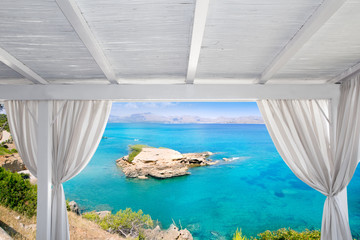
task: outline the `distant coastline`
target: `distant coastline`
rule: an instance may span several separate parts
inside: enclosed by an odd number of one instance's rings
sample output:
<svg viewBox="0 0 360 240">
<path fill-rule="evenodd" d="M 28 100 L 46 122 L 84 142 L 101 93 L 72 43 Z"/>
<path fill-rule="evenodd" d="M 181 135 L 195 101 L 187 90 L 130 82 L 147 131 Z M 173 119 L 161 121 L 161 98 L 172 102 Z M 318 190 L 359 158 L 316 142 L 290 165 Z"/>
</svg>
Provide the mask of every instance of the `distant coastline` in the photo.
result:
<svg viewBox="0 0 360 240">
<path fill-rule="evenodd" d="M 196 116 L 192 115 L 180 116 L 168 116 L 158 115 L 148 112 L 144 113 L 139 113 L 133 114 L 126 116 L 109 116 L 109 123 L 150 123 L 173 124 L 265 124 L 261 116 L 250 116 L 228 117 L 223 117 L 209 118 Z"/>
</svg>

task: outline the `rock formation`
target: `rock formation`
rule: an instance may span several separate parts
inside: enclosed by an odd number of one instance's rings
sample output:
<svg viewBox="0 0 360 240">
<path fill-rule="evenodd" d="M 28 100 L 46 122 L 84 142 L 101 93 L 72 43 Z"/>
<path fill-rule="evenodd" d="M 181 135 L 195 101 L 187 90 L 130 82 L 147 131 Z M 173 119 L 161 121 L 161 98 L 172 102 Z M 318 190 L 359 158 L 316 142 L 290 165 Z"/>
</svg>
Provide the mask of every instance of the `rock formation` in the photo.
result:
<svg viewBox="0 0 360 240">
<path fill-rule="evenodd" d="M 111 211 L 97 211 L 99 212 L 94 212 L 100 217 L 98 218 L 102 219 L 107 216 L 111 214 Z"/>
<path fill-rule="evenodd" d="M 17 172 L 20 174 L 25 174 L 29 175 L 29 179 L 30 183 L 34 185 L 35 184 L 37 184 L 37 179 L 34 175 L 33 176 L 29 170 L 24 170 Z"/>
<path fill-rule="evenodd" d="M 168 230 L 162 231 L 159 226 L 158 226 L 153 229 L 145 229 L 144 232 L 146 239 L 151 240 L 193 240 L 193 238 L 191 234 L 187 229 L 179 230 L 175 225 L 171 224 Z"/>
<path fill-rule="evenodd" d="M 129 155 L 123 157 L 117 160 L 117 165 L 121 167 L 124 173 L 127 177 L 132 178 L 147 179 L 149 176 L 162 179 L 173 177 L 181 176 L 190 174 L 188 171 L 189 167 L 204 166 L 216 164 L 215 162 L 208 160 L 209 155 L 210 156 L 214 154 L 210 152 L 196 153 L 191 153 L 181 154 L 180 152 L 170 149 L 162 148 L 158 148 L 144 147 L 138 155 L 130 162 L 128 161 Z"/>
<path fill-rule="evenodd" d="M 23 162 L 18 153 L 13 153 L 15 154 L 1 155 L 0 158 L 0 166 L 12 172 L 18 172 L 24 170 L 26 170 L 25 164 Z"/>
<path fill-rule="evenodd" d="M 0 239 L 3 240 L 11 240 L 14 238 L 10 237 L 10 236 L 7 232 L 0 227 Z"/>
<path fill-rule="evenodd" d="M 80 213 L 80 210 L 76 202 L 74 201 L 70 201 L 68 204 L 71 212 L 73 212 L 78 215 L 82 215 Z"/>
</svg>

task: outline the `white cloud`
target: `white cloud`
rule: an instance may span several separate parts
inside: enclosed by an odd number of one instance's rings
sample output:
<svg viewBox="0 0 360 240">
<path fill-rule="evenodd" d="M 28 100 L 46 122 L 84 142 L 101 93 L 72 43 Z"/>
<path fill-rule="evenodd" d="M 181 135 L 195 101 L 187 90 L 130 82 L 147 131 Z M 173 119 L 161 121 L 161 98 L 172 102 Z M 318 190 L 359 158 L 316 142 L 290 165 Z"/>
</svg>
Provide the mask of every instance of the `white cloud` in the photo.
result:
<svg viewBox="0 0 360 240">
<path fill-rule="evenodd" d="M 124 107 L 124 108 L 129 109 L 138 109 L 139 108 L 137 103 L 131 102 L 129 102 L 125 104 Z"/>
<path fill-rule="evenodd" d="M 173 102 L 129 102 L 124 104 L 124 108 L 129 109 L 133 109 L 150 108 L 155 109 L 172 107 L 177 105 L 177 103 Z"/>
</svg>

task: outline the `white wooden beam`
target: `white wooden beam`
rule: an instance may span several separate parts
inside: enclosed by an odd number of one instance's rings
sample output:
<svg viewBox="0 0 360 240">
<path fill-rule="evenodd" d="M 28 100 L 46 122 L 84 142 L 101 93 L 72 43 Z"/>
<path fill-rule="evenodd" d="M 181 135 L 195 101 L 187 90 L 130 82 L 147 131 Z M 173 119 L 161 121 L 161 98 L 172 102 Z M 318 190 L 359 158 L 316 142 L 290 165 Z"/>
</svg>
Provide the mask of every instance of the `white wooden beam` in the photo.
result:
<svg viewBox="0 0 360 240">
<path fill-rule="evenodd" d="M 121 101 L 252 101 L 260 99 L 329 99 L 336 95 L 339 90 L 339 85 L 335 84 L 320 84 L 306 85 L 302 84 L 284 85 L 271 84 L 267 85 L 238 85 L 231 84 L 219 85 L 193 84 L 171 85 L 161 85 L 157 84 L 147 85 L 52 85 L 2 85 L 0 89 L 0 100 L 48 100 L 52 99 L 59 100 L 97 100 L 99 99 Z"/>
<path fill-rule="evenodd" d="M 264 84 L 276 74 L 310 39 L 340 8 L 347 0 L 325 0 L 318 8 L 315 12 L 305 23 L 300 29 L 288 43 L 279 53 L 261 74 L 260 78 L 257 82 L 260 84 Z"/>
<path fill-rule="evenodd" d="M 17 59 L 5 50 L 2 48 L 0 48 L 0 61 L 2 62 L 9 67 L 23 76 L 27 79 L 36 84 L 48 84 L 48 82 L 41 77 L 24 64 Z"/>
<path fill-rule="evenodd" d="M 52 113 L 51 115 L 52 109 L 51 101 L 39 101 L 38 110 L 38 119 L 37 140 L 37 195 L 37 223 L 36 240 L 46 240 L 51 239 L 50 233 L 51 227 L 51 184 L 52 180 L 51 169 L 52 156 L 51 147 L 51 132 L 50 128 Z"/>
<path fill-rule="evenodd" d="M 360 72 L 360 63 L 357 63 L 357 64 L 349 68 L 340 74 L 333 78 L 328 81 L 328 83 L 336 83 L 340 82 L 345 79 L 359 72 Z"/>
<path fill-rule="evenodd" d="M 190 49 L 188 66 L 186 79 L 186 83 L 193 84 L 195 77 L 201 49 L 203 38 L 206 22 L 207 15 L 209 4 L 209 0 L 197 0 L 196 3 L 194 15 L 192 34 L 191 44 Z"/>
<path fill-rule="evenodd" d="M 76 4 L 74 0 L 55 0 L 65 16 L 73 27 L 76 32 L 85 45 L 88 49 L 90 53 L 107 78 L 110 83 L 114 84 L 118 84 L 115 73 L 113 71 L 104 53 L 91 31 L 88 25 L 81 12 Z"/>
</svg>

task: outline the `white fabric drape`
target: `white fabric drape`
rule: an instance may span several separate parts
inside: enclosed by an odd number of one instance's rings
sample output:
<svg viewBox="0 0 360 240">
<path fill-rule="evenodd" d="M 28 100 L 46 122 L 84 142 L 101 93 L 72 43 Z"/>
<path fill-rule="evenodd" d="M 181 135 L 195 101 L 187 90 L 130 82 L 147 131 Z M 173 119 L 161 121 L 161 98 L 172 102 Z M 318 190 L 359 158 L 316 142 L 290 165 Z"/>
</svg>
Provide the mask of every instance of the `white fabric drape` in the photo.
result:
<svg viewBox="0 0 360 240">
<path fill-rule="evenodd" d="M 100 141 L 106 125 L 110 111 L 111 103 L 107 101 L 54 101 L 53 108 L 53 146 L 52 157 L 53 161 L 52 166 L 52 212 L 51 216 L 52 220 L 52 224 L 51 235 L 53 240 L 63 240 L 70 239 L 69 234 L 68 220 L 64 193 L 62 183 L 77 175 L 88 163 L 95 152 Z"/>
<path fill-rule="evenodd" d="M 37 177 L 37 166 L 36 162 L 37 148 L 37 137 L 38 101 L 5 101 L 5 107 L 6 111 L 9 125 L 12 137 L 14 141 L 16 148 L 24 163 L 33 176 Z"/>
<path fill-rule="evenodd" d="M 52 197 L 51 228 L 51 240 L 66 240 L 70 239 L 67 213 L 64 193 L 62 183 L 77 175 L 88 163 L 95 152 L 103 134 L 111 108 L 111 101 L 53 101 L 52 132 Z M 6 109 L 8 114 L 11 131 L 20 154 L 29 170 L 36 176 L 36 155 L 37 143 L 36 139 L 37 125 L 37 101 L 6 101 Z"/>
<path fill-rule="evenodd" d="M 344 83 L 341 88 L 341 97 L 338 109 L 337 125 L 335 139 L 331 142 L 334 124 L 331 124 L 329 114 L 329 100 L 258 100 L 258 105 L 275 146 L 285 162 L 297 177 L 310 186 L 327 196 L 324 206 L 321 233 L 321 240 L 352 240 L 348 218 L 346 188 L 354 173 L 358 162 L 358 150 L 360 134 L 360 123 L 358 117 L 360 113 L 360 93 L 359 76 Z"/>
</svg>

